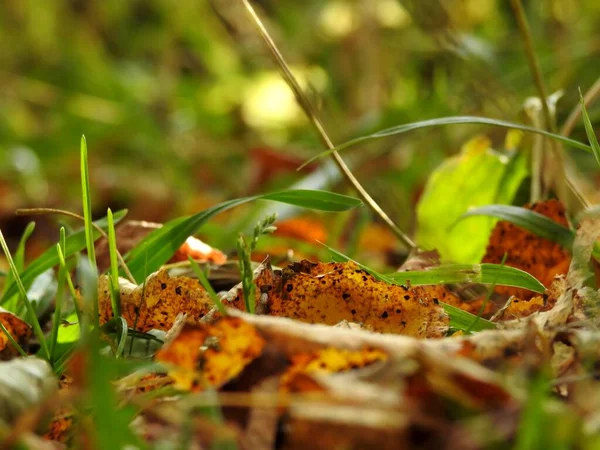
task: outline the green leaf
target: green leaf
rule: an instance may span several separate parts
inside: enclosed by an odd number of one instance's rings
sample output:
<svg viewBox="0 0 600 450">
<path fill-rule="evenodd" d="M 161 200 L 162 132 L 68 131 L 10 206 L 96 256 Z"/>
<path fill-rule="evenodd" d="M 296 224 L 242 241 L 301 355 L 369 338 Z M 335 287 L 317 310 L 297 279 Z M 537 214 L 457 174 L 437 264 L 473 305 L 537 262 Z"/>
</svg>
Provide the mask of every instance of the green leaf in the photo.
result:
<svg viewBox="0 0 600 450">
<path fill-rule="evenodd" d="M 510 222 L 523 228 L 541 237 L 546 238 L 561 245 L 567 250 L 571 251 L 575 235 L 574 231 L 558 223 L 543 215 L 531 210 L 525 208 L 507 205 L 489 205 L 471 210 L 462 215 L 460 219 L 475 216 L 489 216 L 498 218 Z"/>
<path fill-rule="evenodd" d="M 456 225 L 457 219 L 471 208 L 497 202 L 511 202 L 527 172 L 524 156 L 518 154 L 512 159 L 493 151 L 489 146 L 489 139 L 483 136 L 478 136 L 465 144 L 458 155 L 446 159 L 430 176 L 417 206 L 417 217 L 418 223 L 416 239 L 422 248 L 436 248 L 443 260 L 460 263 L 478 263 L 483 255 L 495 220 L 490 218 L 481 218 Z M 520 161 L 514 162 L 515 158 Z"/>
<path fill-rule="evenodd" d="M 38 275 L 53 267 L 59 263 L 59 259 L 56 248 L 52 247 L 46 251 L 30 264 L 24 272 L 20 274 L 24 286 L 29 286 Z M 66 254 L 63 256 L 66 258 L 82 250 L 86 247 L 85 231 L 81 230 L 70 235 L 66 239 Z M 19 290 L 14 282 L 6 291 L 0 300 L 0 305 L 2 305 Z M 93 222 L 103 230 L 107 230 L 107 224 L 106 217 Z M 121 210 L 114 214 L 115 223 L 119 222 L 126 214 L 128 210 Z M 94 239 L 99 239 L 100 233 L 94 229 L 93 232 Z"/>
<path fill-rule="evenodd" d="M 593 150 L 587 145 L 569 138 L 540 129 L 506 121 L 482 117 L 464 116 L 451 116 L 405 124 L 385 129 L 372 134 L 356 138 L 346 142 L 330 150 L 322 152 L 305 162 L 299 169 L 322 157 L 327 156 L 336 151 L 340 151 L 363 142 L 380 138 L 402 134 L 411 131 L 426 128 L 462 124 L 487 125 L 511 129 L 516 129 L 549 137 L 569 146 L 590 152 Z"/>
<path fill-rule="evenodd" d="M 355 198 L 326 191 L 300 190 L 289 190 L 279 192 L 231 200 L 222 203 L 191 216 L 174 219 L 148 235 L 128 255 L 128 266 L 133 276 L 138 282 L 147 274 L 155 271 L 170 258 L 189 236 L 193 235 L 204 223 L 217 214 L 237 206 L 251 201 L 263 199 L 285 203 L 303 207 L 327 211 L 344 211 L 362 205 L 361 201 Z"/>
<path fill-rule="evenodd" d="M 579 88 L 580 102 L 582 113 L 582 117 L 584 124 L 585 130 L 593 152 L 595 159 L 600 166 L 600 144 L 599 144 L 591 123 L 588 113 L 585 106 L 585 102 L 582 95 L 581 91 Z"/>
<path fill-rule="evenodd" d="M 395 284 L 407 284 L 407 280 L 412 285 L 431 285 L 440 284 L 463 283 L 498 284 L 497 285 L 516 287 L 527 289 L 538 293 L 542 293 L 546 290 L 543 284 L 530 274 L 522 270 L 512 267 L 504 265 L 484 263 L 471 265 L 467 264 L 449 264 L 431 268 L 424 271 L 414 271 L 398 272 L 390 274 L 385 274 L 384 277 Z"/>
</svg>

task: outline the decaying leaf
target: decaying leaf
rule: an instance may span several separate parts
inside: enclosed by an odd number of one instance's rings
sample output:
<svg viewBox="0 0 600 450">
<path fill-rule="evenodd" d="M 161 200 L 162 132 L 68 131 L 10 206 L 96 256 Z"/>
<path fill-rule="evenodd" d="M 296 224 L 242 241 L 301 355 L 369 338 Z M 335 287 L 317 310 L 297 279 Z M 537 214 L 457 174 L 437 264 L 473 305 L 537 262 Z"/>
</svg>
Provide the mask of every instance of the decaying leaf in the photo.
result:
<svg viewBox="0 0 600 450">
<path fill-rule="evenodd" d="M 73 411 L 72 411 L 67 408 L 63 408 L 56 412 L 49 423 L 43 436 L 47 440 L 65 443 L 70 439 L 73 431 L 74 417 Z"/>
<path fill-rule="evenodd" d="M 179 313 L 186 313 L 190 321 L 197 321 L 213 308 L 213 304 L 208 295 L 197 279 L 185 277 L 171 277 L 165 269 L 149 276 L 143 284 L 137 286 L 124 279 L 120 279 L 120 289 L 121 313 L 130 327 L 140 331 L 148 331 L 152 329 L 168 330 L 173 326 L 175 319 Z M 98 283 L 100 323 L 104 324 L 113 317 L 110 295 L 110 285 L 107 276 L 101 276 Z"/>
<path fill-rule="evenodd" d="M 322 374 L 330 374 L 365 367 L 374 363 L 387 360 L 389 355 L 378 349 L 370 348 L 354 351 L 339 349 L 332 347 L 313 352 L 299 353 L 291 356 L 291 365 L 282 377 L 281 382 L 282 389 L 289 389 L 293 386 L 295 378 L 301 374 L 315 375 Z"/>
<path fill-rule="evenodd" d="M 304 261 L 292 265 L 283 272 L 273 287 L 258 286 L 262 292 L 268 292 L 268 311 L 270 315 L 287 317 L 310 323 L 320 323 L 334 325 L 344 320 L 361 323 L 366 329 L 378 332 L 396 333 L 419 337 L 442 337 L 448 327 L 449 320 L 436 298 L 429 295 L 426 289 L 421 287 L 393 286 L 379 281 L 352 262 L 342 263 L 312 263 Z"/>
<path fill-rule="evenodd" d="M 10 312 L 0 308 L 0 321 L 16 342 L 23 348 L 27 343 L 32 334 L 31 327 L 24 321 Z M 4 332 L 0 329 L 0 360 L 8 360 L 19 354 L 18 350 L 13 346 Z"/>
<path fill-rule="evenodd" d="M 203 390 L 206 386 L 219 387 L 239 374 L 245 366 L 261 354 L 266 341 L 257 333 L 253 326 L 238 318 L 225 317 L 213 324 L 186 324 L 178 336 L 157 354 L 156 360 L 173 365 L 176 368 L 169 373 L 174 380 L 177 388 L 196 391 Z"/>
<path fill-rule="evenodd" d="M 548 288 L 555 276 L 567 273 L 571 259 L 570 253 L 558 244 L 534 234 L 506 221 L 499 221 L 495 227 L 491 235 L 485 255 L 481 262 L 501 264 L 506 253 L 505 265 L 521 269 L 531 274 Z M 543 202 L 539 202 L 525 207 L 550 218 L 561 225 L 568 226 L 564 206 L 557 200 L 550 200 Z M 534 292 L 516 288 L 497 286 L 495 292 L 509 296 L 513 295 L 521 300 L 527 300 L 535 296 Z"/>
</svg>

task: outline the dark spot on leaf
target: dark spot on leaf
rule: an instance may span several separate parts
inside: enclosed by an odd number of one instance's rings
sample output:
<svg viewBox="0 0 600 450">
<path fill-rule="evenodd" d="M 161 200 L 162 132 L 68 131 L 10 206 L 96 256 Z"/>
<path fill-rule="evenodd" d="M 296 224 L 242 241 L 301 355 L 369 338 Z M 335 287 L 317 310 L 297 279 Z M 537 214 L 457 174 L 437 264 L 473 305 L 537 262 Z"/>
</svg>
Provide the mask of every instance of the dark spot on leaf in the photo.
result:
<svg viewBox="0 0 600 450">
<path fill-rule="evenodd" d="M 178 286 L 175 291 L 177 295 L 181 295 L 181 287 Z"/>
<path fill-rule="evenodd" d="M 343 293 L 342 297 L 345 301 L 346 300 L 351 297 L 351 295 L 347 293 Z"/>
<path fill-rule="evenodd" d="M 287 292 L 291 292 L 293 289 L 293 285 L 291 284 L 287 284 L 286 288 Z"/>
<path fill-rule="evenodd" d="M 381 316 L 381 318 L 385 319 L 388 318 L 388 312 L 386 311 L 384 311 Z"/>
<path fill-rule="evenodd" d="M 161 288 L 162 290 L 166 289 L 167 285 L 166 283 L 161 283 Z"/>
</svg>

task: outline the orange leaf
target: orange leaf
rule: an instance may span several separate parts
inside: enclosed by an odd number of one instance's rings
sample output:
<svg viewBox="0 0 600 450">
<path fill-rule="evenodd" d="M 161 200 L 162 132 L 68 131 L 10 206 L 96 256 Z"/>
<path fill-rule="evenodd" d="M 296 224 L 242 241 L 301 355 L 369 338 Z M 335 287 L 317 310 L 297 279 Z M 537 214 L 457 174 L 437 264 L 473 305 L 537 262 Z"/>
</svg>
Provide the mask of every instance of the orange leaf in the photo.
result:
<svg viewBox="0 0 600 450">
<path fill-rule="evenodd" d="M 567 273 L 571 259 L 570 254 L 558 244 L 529 232 L 517 226 L 505 221 L 499 221 L 491 234 L 485 256 L 482 260 L 483 263 L 501 263 L 505 253 L 507 254 L 505 264 L 525 271 L 536 277 L 544 286 L 549 287 L 555 276 Z M 548 217 L 561 225 L 568 226 L 564 207 L 559 200 L 549 200 L 531 205 L 525 205 L 525 207 Z M 524 300 L 534 297 L 535 293 L 527 290 L 510 287 L 496 287 L 496 292 L 508 296 L 513 295 Z"/>
<path fill-rule="evenodd" d="M 120 297 L 121 313 L 130 327 L 143 332 L 153 329 L 168 330 L 172 327 L 176 317 L 180 313 L 186 313 L 191 321 L 196 321 L 203 317 L 214 306 L 208 295 L 198 280 L 187 277 L 170 277 L 165 269 L 149 276 L 143 284 L 136 286 L 124 279 L 120 279 Z M 99 303 L 100 323 L 103 324 L 110 320 L 113 316 L 110 297 L 110 287 L 108 278 L 104 276 L 99 278 Z"/>
<path fill-rule="evenodd" d="M 17 316 L 12 313 L 0 308 L 0 321 L 15 340 L 23 347 L 28 341 L 32 334 L 32 330 L 28 324 Z M 15 356 L 20 355 L 17 349 L 13 347 L 5 333 L 0 330 L 0 360 L 8 360 Z"/>
<path fill-rule="evenodd" d="M 175 366 L 168 374 L 175 380 L 175 384 L 179 389 L 199 391 L 208 385 L 218 388 L 235 377 L 251 362 L 260 355 L 265 344 L 265 340 L 260 336 L 253 326 L 238 318 L 225 317 L 213 324 L 196 324 L 186 323 L 178 336 L 166 347 L 160 350 L 156 356 L 157 360 Z"/>
<path fill-rule="evenodd" d="M 296 378 L 300 375 L 308 375 L 332 373 L 336 373 L 354 369 L 362 368 L 377 362 L 387 360 L 387 354 L 381 350 L 377 349 L 366 348 L 360 351 L 352 351 L 330 347 L 311 353 L 302 353 L 291 356 L 292 365 L 288 369 L 281 379 L 281 388 L 284 390 L 297 390 L 293 388 L 304 385 L 296 383 Z"/>
<path fill-rule="evenodd" d="M 442 337 L 448 328 L 449 320 L 436 298 L 432 298 L 425 288 L 389 285 L 376 279 L 353 263 L 312 263 L 305 261 L 295 264 L 284 270 L 281 279 L 268 295 L 268 310 L 270 315 L 287 317 L 310 323 L 320 323 L 334 325 L 344 320 L 360 323 L 367 329 L 378 332 L 398 333 L 418 337 Z"/>
</svg>

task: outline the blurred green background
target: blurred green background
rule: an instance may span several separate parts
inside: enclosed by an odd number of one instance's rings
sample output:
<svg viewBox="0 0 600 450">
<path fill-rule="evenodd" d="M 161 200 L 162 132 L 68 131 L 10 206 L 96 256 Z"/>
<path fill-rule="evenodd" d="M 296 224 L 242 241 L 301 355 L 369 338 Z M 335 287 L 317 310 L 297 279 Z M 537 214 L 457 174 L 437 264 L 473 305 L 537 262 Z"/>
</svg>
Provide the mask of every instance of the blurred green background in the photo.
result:
<svg viewBox="0 0 600 450">
<path fill-rule="evenodd" d="M 295 167 L 323 149 L 279 75 L 239 0 L 2 0 L 0 8 L 0 227 L 17 237 L 25 221 L 12 216 L 17 207 L 46 206 L 80 210 L 78 145 L 82 133 L 88 140 L 94 210 L 103 216 L 107 208 L 129 207 L 131 218 L 161 221 L 198 210 L 222 200 L 293 185 L 346 191 L 332 167 L 321 162 L 321 169 L 296 173 Z M 521 107 L 526 98 L 536 94 L 509 1 L 496 0 L 300 0 L 264 0 L 253 2 L 317 107 L 335 143 L 389 126 L 450 115 L 478 115 L 527 123 Z M 476 134 L 486 133 L 494 148 L 503 148 L 506 130 L 460 125 L 421 131 L 364 144 L 344 154 L 354 172 L 381 205 L 406 231 L 415 232 L 415 204 L 430 173 Z M 566 90 L 556 109 L 559 125 L 578 102 L 577 86 L 585 92 L 599 76 L 600 36 L 600 1 L 537 0 L 525 3 L 548 91 Z M 236 220 L 227 222 L 233 231 L 242 227 L 244 210 Z M 583 127 L 578 124 L 572 136 L 585 142 Z M 577 154 L 583 168 L 591 166 L 587 155 Z M 600 109 L 591 108 L 593 123 Z"/>
</svg>

